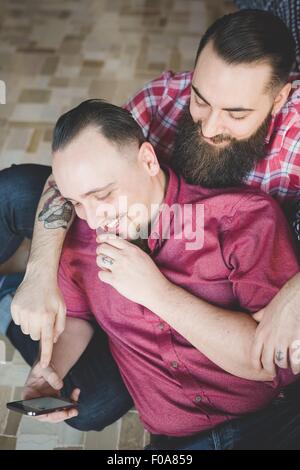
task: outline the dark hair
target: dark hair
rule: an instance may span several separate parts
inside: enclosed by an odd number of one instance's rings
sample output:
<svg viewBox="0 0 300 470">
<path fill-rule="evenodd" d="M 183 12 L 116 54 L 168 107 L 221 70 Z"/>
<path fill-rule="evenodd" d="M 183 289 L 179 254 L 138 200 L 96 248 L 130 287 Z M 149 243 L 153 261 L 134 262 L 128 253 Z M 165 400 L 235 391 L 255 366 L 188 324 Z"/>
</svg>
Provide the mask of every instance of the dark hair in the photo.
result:
<svg viewBox="0 0 300 470">
<path fill-rule="evenodd" d="M 125 144 L 130 144 L 136 142 L 140 146 L 145 140 L 142 130 L 129 111 L 99 99 L 91 99 L 83 102 L 76 107 L 67 112 L 60 117 L 57 122 L 54 129 L 52 143 L 52 151 L 54 152 L 63 148 L 83 130 L 88 126 L 95 127 L 105 138 L 121 147 Z"/>
<path fill-rule="evenodd" d="M 197 52 L 196 63 L 202 50 L 211 41 L 216 52 L 227 64 L 243 64 L 259 62 L 267 62 L 271 65 L 273 72 L 269 86 L 273 87 L 287 82 L 287 81 L 295 60 L 295 42 L 291 33 L 281 19 L 269 12 L 258 10 L 243 10 L 223 16 L 210 26 L 202 38 Z"/>
</svg>

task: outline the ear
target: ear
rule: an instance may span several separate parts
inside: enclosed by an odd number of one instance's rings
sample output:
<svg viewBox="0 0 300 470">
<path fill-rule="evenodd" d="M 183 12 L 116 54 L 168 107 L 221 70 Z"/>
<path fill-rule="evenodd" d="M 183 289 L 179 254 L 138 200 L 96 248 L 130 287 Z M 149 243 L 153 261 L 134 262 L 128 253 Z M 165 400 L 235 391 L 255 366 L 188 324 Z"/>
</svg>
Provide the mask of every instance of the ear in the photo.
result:
<svg viewBox="0 0 300 470">
<path fill-rule="evenodd" d="M 148 142 L 144 142 L 141 146 L 139 150 L 138 158 L 138 162 L 143 165 L 146 170 L 149 174 L 151 176 L 156 176 L 160 170 L 160 166 L 155 152 L 153 146 Z"/>
<path fill-rule="evenodd" d="M 290 93 L 292 86 L 291 82 L 284 85 L 284 86 L 277 94 L 275 99 L 274 102 L 272 110 L 272 115 L 274 116 L 279 112 L 286 102 Z"/>
</svg>

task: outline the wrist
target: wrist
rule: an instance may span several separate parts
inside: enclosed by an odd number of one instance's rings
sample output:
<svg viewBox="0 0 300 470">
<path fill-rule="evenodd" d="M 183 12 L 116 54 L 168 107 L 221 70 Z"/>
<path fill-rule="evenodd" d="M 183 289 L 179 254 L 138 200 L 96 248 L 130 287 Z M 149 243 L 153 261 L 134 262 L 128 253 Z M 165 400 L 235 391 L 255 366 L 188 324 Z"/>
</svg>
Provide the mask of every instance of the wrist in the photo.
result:
<svg viewBox="0 0 300 470">
<path fill-rule="evenodd" d="M 156 314 L 161 316 L 161 312 L 166 310 L 165 306 L 170 304 L 174 298 L 174 294 L 176 290 L 177 286 L 173 284 L 167 279 L 164 276 L 163 278 L 154 291 L 149 297 L 149 300 L 145 306 L 151 311 Z"/>
<path fill-rule="evenodd" d="M 30 261 L 27 263 L 25 275 L 24 280 L 32 279 L 36 279 L 40 285 L 44 279 L 47 284 L 52 283 L 57 284 L 58 263 L 53 263 L 49 263 L 45 260 L 41 261 Z M 44 267 L 47 266 L 47 269 Z"/>
</svg>

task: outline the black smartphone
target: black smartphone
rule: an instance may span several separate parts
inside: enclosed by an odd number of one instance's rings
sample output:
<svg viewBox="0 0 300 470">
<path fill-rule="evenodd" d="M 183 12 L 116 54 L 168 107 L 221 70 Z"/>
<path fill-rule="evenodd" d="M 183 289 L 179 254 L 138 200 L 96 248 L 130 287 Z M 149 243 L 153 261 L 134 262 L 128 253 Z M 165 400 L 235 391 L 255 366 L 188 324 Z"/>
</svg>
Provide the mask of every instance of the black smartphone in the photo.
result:
<svg viewBox="0 0 300 470">
<path fill-rule="evenodd" d="M 50 413 L 57 411 L 67 410 L 71 408 L 75 408 L 78 406 L 77 403 L 70 400 L 66 398 L 54 397 L 40 397 L 26 400 L 11 402 L 6 405 L 8 409 L 30 416 L 37 416 Z"/>
</svg>

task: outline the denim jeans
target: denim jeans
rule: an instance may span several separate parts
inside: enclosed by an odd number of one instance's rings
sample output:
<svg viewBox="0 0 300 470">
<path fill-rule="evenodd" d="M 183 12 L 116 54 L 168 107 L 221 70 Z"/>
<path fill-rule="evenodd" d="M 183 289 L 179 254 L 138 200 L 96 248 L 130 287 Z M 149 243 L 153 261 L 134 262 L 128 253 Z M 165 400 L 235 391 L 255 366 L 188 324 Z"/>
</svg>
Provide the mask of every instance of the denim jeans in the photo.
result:
<svg viewBox="0 0 300 470">
<path fill-rule="evenodd" d="M 51 167 L 40 165 L 27 164 L 23 165 L 13 165 L 9 168 L 0 171 L 0 265 L 11 257 L 25 238 L 32 238 L 35 216 L 37 208 L 45 182 L 51 173 Z"/>
<path fill-rule="evenodd" d="M 293 71 L 299 73 L 300 71 L 300 20 L 299 22 L 300 14 L 300 0 L 235 0 L 236 5 L 241 9 L 256 9 L 268 11 L 279 17 L 286 25 L 292 33 L 295 42 L 296 48 L 296 60 Z"/>
</svg>

